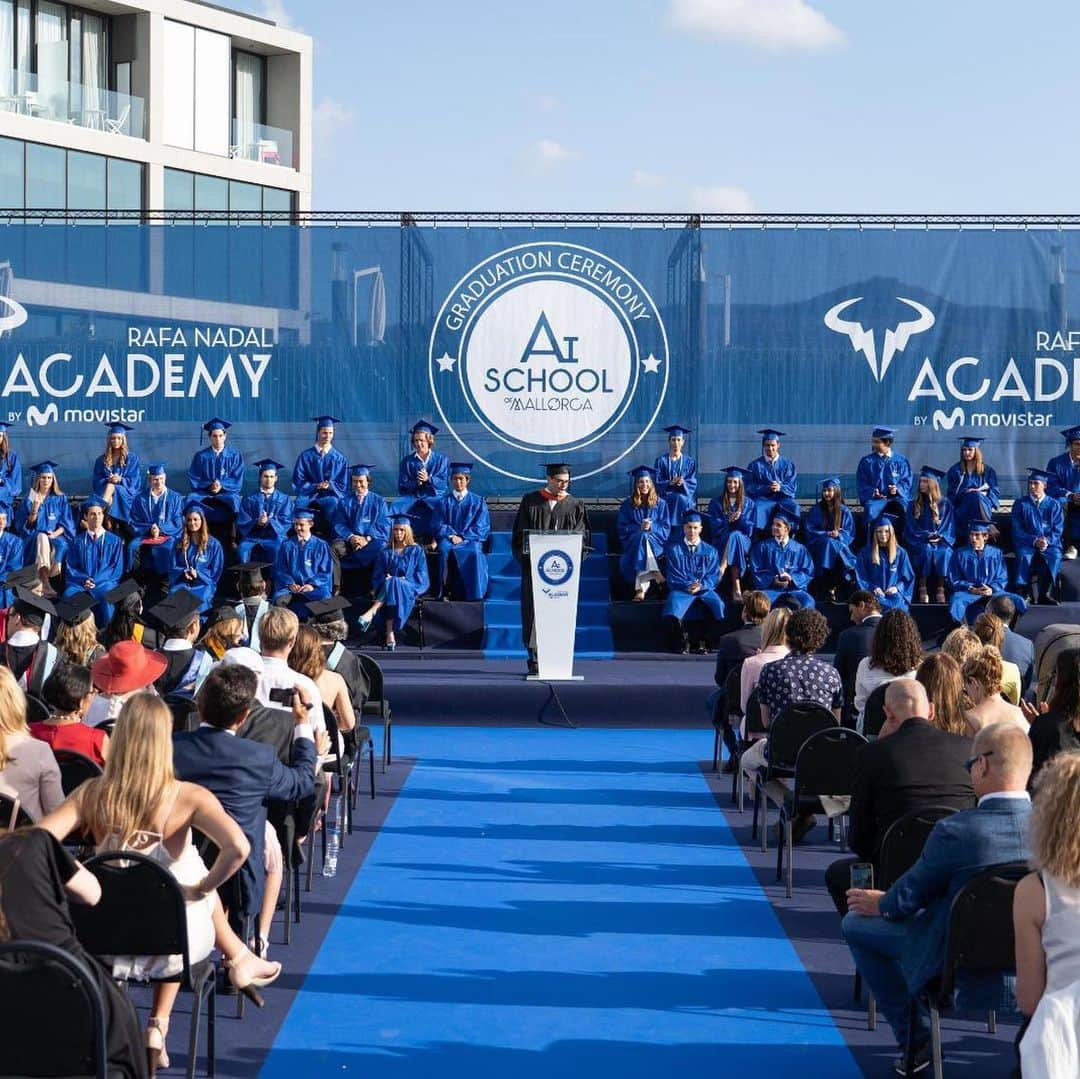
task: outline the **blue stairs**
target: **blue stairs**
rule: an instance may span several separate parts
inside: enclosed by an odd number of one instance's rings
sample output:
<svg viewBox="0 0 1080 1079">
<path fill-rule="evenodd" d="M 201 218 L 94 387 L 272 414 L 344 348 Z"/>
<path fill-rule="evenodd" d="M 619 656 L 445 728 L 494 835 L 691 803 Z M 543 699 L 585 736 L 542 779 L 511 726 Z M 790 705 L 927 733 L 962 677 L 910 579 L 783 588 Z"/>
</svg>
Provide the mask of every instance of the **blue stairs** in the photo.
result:
<svg viewBox="0 0 1080 1079">
<path fill-rule="evenodd" d="M 521 643 L 520 571 L 511 549 L 511 532 L 492 532 L 488 559 L 490 582 L 488 597 L 484 602 L 484 653 L 487 658 L 525 658 L 525 651 Z M 591 535 L 595 550 L 584 561 L 579 589 L 578 618 L 574 652 L 578 658 L 597 659 L 612 658 L 614 647 L 609 615 L 610 599 L 606 535 L 600 530 Z"/>
</svg>

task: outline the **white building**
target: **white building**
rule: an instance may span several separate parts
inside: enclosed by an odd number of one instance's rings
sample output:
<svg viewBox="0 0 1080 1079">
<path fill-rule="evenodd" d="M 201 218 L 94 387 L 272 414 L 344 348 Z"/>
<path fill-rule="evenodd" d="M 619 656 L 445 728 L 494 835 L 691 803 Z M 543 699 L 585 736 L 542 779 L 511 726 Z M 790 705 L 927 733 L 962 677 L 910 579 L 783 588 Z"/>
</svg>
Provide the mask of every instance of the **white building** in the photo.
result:
<svg viewBox="0 0 1080 1079">
<path fill-rule="evenodd" d="M 48 0 L 0 0 L 0 209 L 99 210 L 106 219 L 111 211 L 275 211 L 306 212 L 311 204 L 312 39 L 259 18 L 195 0 L 84 0 L 76 5 Z"/>
</svg>

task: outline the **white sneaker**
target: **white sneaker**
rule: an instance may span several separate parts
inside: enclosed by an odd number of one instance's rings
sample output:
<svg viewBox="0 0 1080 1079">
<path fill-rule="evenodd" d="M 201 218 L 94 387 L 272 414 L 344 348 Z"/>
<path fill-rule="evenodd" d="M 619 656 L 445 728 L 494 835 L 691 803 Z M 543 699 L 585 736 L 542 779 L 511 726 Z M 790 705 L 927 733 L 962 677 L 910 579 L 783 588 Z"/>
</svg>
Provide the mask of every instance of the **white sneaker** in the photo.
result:
<svg viewBox="0 0 1080 1079">
<path fill-rule="evenodd" d="M 1078 552 L 1076 546 L 1070 545 L 1065 551 L 1063 557 L 1068 560 L 1073 560 L 1077 558 Z"/>
</svg>

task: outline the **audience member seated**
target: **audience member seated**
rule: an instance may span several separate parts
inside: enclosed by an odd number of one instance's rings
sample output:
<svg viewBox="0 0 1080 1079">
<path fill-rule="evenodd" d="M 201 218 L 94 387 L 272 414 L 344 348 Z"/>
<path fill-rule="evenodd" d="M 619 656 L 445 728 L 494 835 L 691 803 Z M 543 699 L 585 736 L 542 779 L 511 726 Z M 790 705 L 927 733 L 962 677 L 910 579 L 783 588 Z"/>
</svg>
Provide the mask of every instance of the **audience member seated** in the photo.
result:
<svg viewBox="0 0 1080 1079">
<path fill-rule="evenodd" d="M 970 623 L 992 597 L 1007 595 L 1021 614 L 1026 610 L 1026 602 L 1019 596 L 1007 592 L 1007 573 L 1001 549 L 987 543 L 991 525 L 974 520 L 969 526 L 968 545 L 956 549 L 950 562 L 948 583 L 951 590 L 950 613 L 954 621 L 959 624 Z"/>
<path fill-rule="evenodd" d="M 890 610 L 883 615 L 872 638 L 870 654 L 860 661 L 856 672 L 854 702 L 858 728 L 861 732 L 863 713 L 870 695 L 879 686 L 896 678 L 913 678 L 922 658 L 922 645 L 918 627 L 913 618 L 903 610 Z"/>
<path fill-rule="evenodd" d="M 949 734 L 969 738 L 969 732 L 964 713 L 966 705 L 961 667 L 953 657 L 943 652 L 936 652 L 925 657 L 918 668 L 915 679 L 923 685 L 933 710 L 933 721 L 935 726 Z"/>
<path fill-rule="evenodd" d="M 56 808 L 63 800 L 59 769 L 50 746 L 33 737 L 26 723 L 26 697 L 7 668 L 0 668 L 0 792 L 18 799 L 21 808 L 34 822 Z M 8 822 L 2 821 L 0 826 L 6 827 Z"/>
<path fill-rule="evenodd" d="M 126 640 L 142 641 L 143 627 L 141 620 L 143 609 L 143 596 L 141 588 L 134 579 L 130 578 L 122 581 L 108 594 L 107 598 L 114 608 L 112 617 L 100 635 L 101 642 L 105 651 L 121 641 Z"/>
<path fill-rule="evenodd" d="M 57 624 L 54 641 L 60 660 L 64 663 L 89 666 L 107 650 L 99 643 L 92 613 L 93 599 L 84 593 L 56 602 Z"/>
<path fill-rule="evenodd" d="M 883 514 L 872 525 L 870 538 L 856 558 L 855 576 L 858 587 L 873 593 L 884 610 L 900 609 L 906 611 L 910 605 L 915 578 L 915 574 L 906 551 L 897 544 L 895 517 Z"/>
<path fill-rule="evenodd" d="M 343 612 L 351 605 L 343 596 L 333 596 L 309 605 L 310 618 L 309 623 L 316 631 L 326 658 L 326 668 L 341 674 L 348 686 L 355 715 L 360 716 L 370 691 L 370 684 L 360 659 L 344 645 L 350 633 Z"/>
<path fill-rule="evenodd" d="M 451 462 L 450 467 L 450 490 L 433 504 L 432 515 L 433 542 L 438 553 L 439 579 L 436 583 L 435 594 L 445 599 L 458 598 L 468 601 L 480 601 L 486 595 L 489 579 L 487 558 L 483 547 L 491 532 L 490 516 L 484 497 L 469 490 L 473 464 L 469 462 Z"/>
<path fill-rule="evenodd" d="M 748 568 L 751 543 L 755 526 L 756 514 L 754 502 L 745 492 L 745 481 L 749 474 L 738 466 L 729 466 L 725 471 L 724 490 L 711 500 L 706 511 L 710 525 L 710 539 L 719 556 L 719 587 L 730 569 L 732 598 L 737 601 L 742 597 L 742 579 Z"/>
<path fill-rule="evenodd" d="M 203 636 L 200 642 L 202 649 L 216 661 L 220 660 L 224 653 L 231 648 L 244 644 L 247 638 L 244 621 L 237 613 L 234 606 L 226 606 L 213 609 L 208 616 Z"/>
<path fill-rule="evenodd" d="M 634 602 L 643 602 L 652 582 L 663 583 L 664 577 L 659 565 L 671 531 L 671 522 L 666 503 L 658 497 L 654 480 L 655 470 L 646 466 L 641 466 L 629 472 L 632 482 L 631 495 L 620 504 L 616 525 L 621 551 L 619 566 L 621 575 L 634 589 Z M 444 496 L 443 503 L 452 496 Z"/>
<path fill-rule="evenodd" d="M 318 633 L 311 626 L 303 625 L 298 628 L 296 640 L 288 658 L 288 663 L 291 669 L 308 677 L 316 684 L 323 702 L 336 716 L 339 732 L 351 731 L 357 724 L 349 690 L 344 678 L 333 670 L 327 669 L 325 656 Z"/>
<path fill-rule="evenodd" d="M 1022 711 L 1002 698 L 1002 661 L 996 648 L 984 646 L 981 652 L 967 660 L 961 669 L 969 706 L 964 712 L 969 729 L 973 733 L 988 725 L 1004 722 L 1013 722 L 1027 732 L 1029 725 Z"/>
<path fill-rule="evenodd" d="M 761 647 L 757 652 L 744 660 L 740 673 L 740 710 L 745 714 L 750 697 L 758 684 L 762 670 L 768 664 L 785 657 L 791 652 L 787 639 L 787 626 L 793 612 L 788 607 L 772 608 L 761 625 Z"/>
<path fill-rule="evenodd" d="M 1033 775 L 1037 777 L 1045 766 L 1061 752 L 1080 749 L 1080 649 L 1069 649 L 1058 652 L 1055 661 L 1054 687 L 1049 701 L 1037 706 L 1022 704 L 1025 715 L 1031 720 L 1030 737 L 1032 741 L 1034 758 Z"/>
<path fill-rule="evenodd" d="M 163 696 L 176 694 L 192 699 L 213 665 L 213 657 L 204 649 L 195 645 L 200 630 L 199 599 L 186 589 L 180 589 L 147 612 L 147 616 L 162 628 L 159 638 L 162 642 L 156 653 L 164 663 L 164 667 L 154 681 L 154 689 Z"/>
<path fill-rule="evenodd" d="M 758 653 L 762 645 L 762 624 L 770 611 L 769 599 L 761 592 L 753 591 L 745 595 L 741 613 L 742 626 L 721 636 L 717 643 L 714 682 L 721 691 L 725 688 L 727 678 L 731 671 L 749 657 Z"/>
<path fill-rule="evenodd" d="M 151 687 L 167 667 L 166 658 L 134 641 L 129 640 L 117 643 L 91 666 L 93 682 L 98 691 L 83 721 L 92 727 L 117 720 L 124 704 L 132 696 Z"/>
<path fill-rule="evenodd" d="M 977 616 L 972 626 L 972 631 L 984 646 L 991 646 L 998 650 L 1000 656 L 1004 639 L 1004 625 L 997 617 L 986 611 Z M 1019 705 L 1021 693 L 1020 688 L 1021 676 L 1018 666 L 1002 658 L 1002 695 L 1013 705 Z"/>
<path fill-rule="evenodd" d="M 260 650 L 262 669 L 256 693 L 257 698 L 264 706 L 289 709 L 291 705 L 293 688 L 302 688 L 306 699 L 312 703 L 310 720 L 316 730 L 325 730 L 325 721 L 322 710 L 324 702 L 317 686 L 312 679 L 290 668 L 288 660 L 298 636 L 299 620 L 290 609 L 274 606 L 265 616 L 260 627 Z"/>
<path fill-rule="evenodd" d="M 882 615 L 878 599 L 872 592 L 861 589 L 853 592 L 848 599 L 849 616 L 853 624 L 840 632 L 837 642 L 834 664 L 840 674 L 845 693 L 844 724 L 853 724 L 855 681 L 859 663 L 870 654 L 871 643 Z"/>
<path fill-rule="evenodd" d="M 237 614 L 242 617 L 245 628 L 245 640 L 248 646 L 257 652 L 259 648 L 259 624 L 271 607 L 267 595 L 267 583 L 261 572 L 270 567 L 266 562 L 240 563 L 231 567 L 229 571 L 237 574 L 240 603 L 236 604 Z"/>
<path fill-rule="evenodd" d="M 880 855 L 883 839 L 890 826 L 910 811 L 931 806 L 945 806 L 959 810 L 969 808 L 974 802 L 974 791 L 965 764 L 970 748 L 970 739 L 945 731 L 922 683 L 904 676 L 889 683 L 884 699 L 885 723 L 878 739 L 860 750 L 853 779 L 849 818 L 848 845 L 857 857 L 835 860 L 825 872 L 826 886 L 840 914 L 847 912 L 846 893 L 850 886 L 850 867 L 857 861 L 872 862 L 876 881 L 881 877 Z"/>
<path fill-rule="evenodd" d="M 1007 596 L 999 596 L 991 599 L 987 604 L 985 610 L 999 619 L 1004 627 L 1004 641 L 1000 647 L 1003 659 L 1016 664 L 1020 672 L 1022 693 L 1026 695 L 1032 679 L 1034 662 L 1034 646 L 1031 640 L 1015 632 L 1013 628 L 1017 617 L 1015 606 Z"/>
<path fill-rule="evenodd" d="M 941 652 L 950 656 L 955 660 L 961 668 L 967 660 L 981 653 L 983 644 L 973 631 L 965 627 L 957 627 L 950 631 L 946 636 L 941 646 Z"/>
<path fill-rule="evenodd" d="M 1014 922 L 1016 949 L 1016 998 L 1021 1011 L 1031 1019 L 1019 1045 L 1023 1079 L 1053 1079 L 1080 1074 L 1080 1027 L 1080 948 L 1080 848 L 1076 839 L 1080 825 L 1080 753 L 1059 754 L 1042 772 L 1036 784 L 1030 820 L 1032 873 L 1019 882 L 1014 895 Z"/>
<path fill-rule="evenodd" d="M 45 681 L 61 660 L 55 646 L 43 639 L 44 617 L 55 615 L 55 608 L 51 601 L 20 586 L 16 588 L 17 602 L 9 609 L 7 623 L 7 639 L 0 654 L 4 666 L 14 675 L 19 686 L 28 693 L 40 696 Z"/>
<path fill-rule="evenodd" d="M 1004 862 L 1026 860 L 1029 852 L 1027 838 L 1030 804 L 1026 791 L 1031 765 L 1031 746 L 1026 734 L 1011 722 L 984 727 L 975 737 L 967 765 L 979 804 L 936 823 L 916 864 L 885 892 L 873 889 L 848 889 L 848 912 L 842 923 L 842 933 L 852 952 L 856 967 L 892 1029 L 901 1053 L 896 1070 L 904 1075 L 904 1058 L 910 1041 L 917 1070 L 925 1070 L 929 1056 L 930 1031 L 929 1014 L 921 1004 L 914 1011 L 914 1024 L 909 1028 L 913 998 L 933 978 L 940 975 L 951 902 L 962 886 L 981 869 Z"/>
<path fill-rule="evenodd" d="M 665 551 L 665 568 L 668 590 L 662 609 L 662 617 L 668 621 L 672 652 L 687 654 L 692 648 L 687 624 L 695 629 L 693 649 L 698 655 L 708 652 L 707 631 L 709 618 L 719 624 L 724 618 L 724 604 L 715 590 L 719 581 L 719 557 L 715 548 L 702 539 L 702 517 L 696 510 L 687 510 L 682 517 L 682 536 L 670 541 Z"/>
<path fill-rule="evenodd" d="M 93 597 L 96 622 L 101 629 L 112 618 L 113 608 L 105 596 L 119 583 L 124 571 L 125 555 L 123 541 L 116 535 L 104 529 L 105 509 L 104 502 L 98 496 L 92 496 L 83 503 L 81 519 L 82 525 L 68 549 L 65 573 L 66 586 L 63 593 L 64 599 L 83 592 Z"/>
<path fill-rule="evenodd" d="M 48 719 L 29 725 L 33 736 L 50 745 L 53 750 L 66 750 L 79 753 L 103 766 L 108 752 L 109 738 L 105 731 L 85 725 L 84 719 L 95 695 L 90 669 L 83 665 L 62 664 L 56 669 L 45 683 L 42 697 L 52 713 Z"/>
<path fill-rule="evenodd" d="M 192 963 L 204 960 L 215 945 L 225 954 L 228 981 L 260 1003 L 257 988 L 271 983 L 281 973 L 281 965 L 257 959 L 230 929 L 215 891 L 241 867 L 250 850 L 242 831 L 210 792 L 195 784 L 176 781 L 174 773 L 170 710 L 158 697 L 143 692 L 125 703 L 103 776 L 85 782 L 40 824 L 61 842 L 74 832 L 90 832 L 98 851 L 135 850 L 172 872 L 186 899 L 189 957 Z M 151 1073 L 169 1066 L 165 1043 L 171 1012 L 180 988 L 179 982 L 155 981 L 146 1041 Z M 180 956 L 160 958 L 115 957 L 113 975 L 162 978 L 180 972 Z M 192 842 L 193 827 L 208 837 L 220 850 L 209 872 Z"/>
</svg>

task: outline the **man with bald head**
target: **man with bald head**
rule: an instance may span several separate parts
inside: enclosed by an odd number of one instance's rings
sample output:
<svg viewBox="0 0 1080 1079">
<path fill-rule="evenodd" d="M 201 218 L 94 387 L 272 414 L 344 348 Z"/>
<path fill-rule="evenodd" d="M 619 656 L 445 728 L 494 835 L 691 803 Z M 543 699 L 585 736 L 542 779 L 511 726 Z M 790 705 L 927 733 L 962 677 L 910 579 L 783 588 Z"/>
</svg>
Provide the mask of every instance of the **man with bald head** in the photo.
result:
<svg viewBox="0 0 1080 1079">
<path fill-rule="evenodd" d="M 932 805 L 961 809 L 969 808 L 974 802 L 973 786 L 964 764 L 969 754 L 970 740 L 944 732 L 934 724 L 934 712 L 922 684 L 911 678 L 899 678 L 888 684 L 884 700 L 885 722 L 877 740 L 860 750 L 856 764 L 850 813 L 849 847 L 858 857 L 838 859 L 826 869 L 826 885 L 840 914 L 847 910 L 846 893 L 850 885 L 850 866 L 856 861 L 870 861 L 878 874 L 881 842 L 890 825 L 909 811 Z"/>
</svg>

